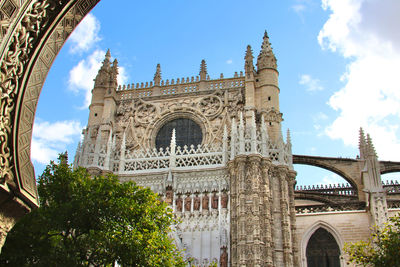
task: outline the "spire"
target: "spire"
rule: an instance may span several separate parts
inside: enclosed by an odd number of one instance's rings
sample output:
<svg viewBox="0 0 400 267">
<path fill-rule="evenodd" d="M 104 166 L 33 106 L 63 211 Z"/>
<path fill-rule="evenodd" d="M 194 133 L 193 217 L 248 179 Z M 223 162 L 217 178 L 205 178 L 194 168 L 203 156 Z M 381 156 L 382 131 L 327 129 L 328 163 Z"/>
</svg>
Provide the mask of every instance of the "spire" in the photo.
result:
<svg viewBox="0 0 400 267">
<path fill-rule="evenodd" d="M 250 78 L 253 73 L 254 69 L 253 60 L 254 57 L 253 56 L 252 50 L 250 45 L 247 46 L 246 54 L 244 60 L 245 58 L 245 71 L 246 77 Z"/>
<path fill-rule="evenodd" d="M 160 64 L 157 64 L 155 76 L 154 74 L 154 85 L 159 86 L 161 82 L 161 69 Z"/>
<path fill-rule="evenodd" d="M 173 148 L 174 150 L 176 146 L 176 132 L 175 128 L 173 128 L 172 133 L 170 145 L 172 151 Z"/>
<path fill-rule="evenodd" d="M 376 152 L 371 138 L 369 134 L 367 134 L 367 142 L 368 156 L 376 157 Z"/>
<path fill-rule="evenodd" d="M 366 142 L 364 132 L 362 128 L 360 126 L 359 135 L 359 144 L 360 158 L 365 158 L 366 154 Z"/>
<path fill-rule="evenodd" d="M 97 85 L 104 85 L 108 83 L 110 79 L 110 71 L 111 61 L 110 63 L 111 55 L 110 50 L 108 49 L 105 55 L 105 59 L 103 60 L 102 65 L 95 79 L 94 78 L 95 83 L 95 87 Z"/>
<path fill-rule="evenodd" d="M 200 80 L 206 80 L 207 74 L 207 66 L 205 61 L 204 58 L 201 62 L 199 76 L 200 76 Z"/>
<path fill-rule="evenodd" d="M 287 138 L 286 143 L 291 145 L 291 140 L 290 131 L 288 127 L 287 132 Z"/>
<path fill-rule="evenodd" d="M 110 61 L 111 57 L 110 49 L 108 49 L 106 53 L 105 58 L 106 59 L 109 61 Z"/>
<path fill-rule="evenodd" d="M 277 67 L 277 61 L 272 49 L 271 45 L 269 41 L 269 37 L 267 33 L 267 31 L 265 31 L 262 44 L 260 53 L 257 59 L 257 67 L 258 71 L 263 69 L 270 68 L 276 69 Z"/>
<path fill-rule="evenodd" d="M 105 58 L 103 61 L 102 69 L 105 68 L 109 68 L 110 66 L 111 60 L 110 62 L 111 56 L 110 49 L 108 49 L 106 53 Z"/>
</svg>

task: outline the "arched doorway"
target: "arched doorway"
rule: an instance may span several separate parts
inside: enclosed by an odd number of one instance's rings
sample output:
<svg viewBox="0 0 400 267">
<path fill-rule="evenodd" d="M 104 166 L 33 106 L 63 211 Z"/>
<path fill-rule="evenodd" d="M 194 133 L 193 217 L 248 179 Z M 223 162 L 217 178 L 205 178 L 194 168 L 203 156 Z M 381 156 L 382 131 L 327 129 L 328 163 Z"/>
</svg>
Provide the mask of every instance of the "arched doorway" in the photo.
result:
<svg viewBox="0 0 400 267">
<path fill-rule="evenodd" d="M 307 266 L 310 267 L 340 267 L 340 249 L 335 239 L 332 234 L 325 229 L 320 227 L 313 233 L 308 242 L 306 250 Z"/>
</svg>

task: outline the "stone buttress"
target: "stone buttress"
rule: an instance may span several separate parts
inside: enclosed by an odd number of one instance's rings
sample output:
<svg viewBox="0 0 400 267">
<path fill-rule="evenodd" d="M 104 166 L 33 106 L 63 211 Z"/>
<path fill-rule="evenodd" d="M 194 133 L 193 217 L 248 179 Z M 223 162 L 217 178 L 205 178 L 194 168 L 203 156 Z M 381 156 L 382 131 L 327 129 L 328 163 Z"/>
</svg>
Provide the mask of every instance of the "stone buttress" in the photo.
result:
<svg viewBox="0 0 400 267">
<path fill-rule="evenodd" d="M 239 124 L 237 128 L 235 118 L 231 124 L 231 139 L 230 160 L 228 165 L 230 180 L 231 208 L 231 266 L 298 266 L 295 235 L 295 220 L 294 189 L 296 172 L 292 169 L 292 159 L 290 137 L 288 132 L 286 145 L 283 141 L 281 130 L 282 115 L 279 111 L 279 92 L 276 59 L 272 51 L 267 33 L 265 33 L 261 51 L 257 61 L 258 71 L 254 70 L 251 46 L 247 47 L 245 59 L 245 92 L 246 100 L 244 109 L 245 115 L 239 114 Z"/>
</svg>

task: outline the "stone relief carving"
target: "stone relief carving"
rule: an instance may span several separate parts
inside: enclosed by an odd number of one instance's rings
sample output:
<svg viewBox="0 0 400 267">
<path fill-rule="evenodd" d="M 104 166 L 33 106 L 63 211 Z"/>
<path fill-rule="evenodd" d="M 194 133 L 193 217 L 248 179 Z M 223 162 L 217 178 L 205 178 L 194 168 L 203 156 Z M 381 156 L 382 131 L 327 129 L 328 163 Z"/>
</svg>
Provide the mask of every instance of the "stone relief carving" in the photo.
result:
<svg viewBox="0 0 400 267">
<path fill-rule="evenodd" d="M 152 134 L 159 120 L 174 113 L 180 112 L 190 114 L 204 122 L 205 131 L 206 133 L 204 137 L 207 144 L 222 144 L 223 129 L 225 124 L 230 125 L 230 112 L 244 108 L 243 107 L 242 99 L 243 95 L 241 89 L 235 89 L 231 91 L 223 91 L 207 95 L 175 98 L 175 97 L 158 100 L 147 101 L 143 99 L 121 100 L 118 104 L 116 115 L 116 126 L 113 132 L 120 133 L 119 141 L 125 129 L 130 129 L 132 135 L 126 138 L 128 148 L 135 149 L 147 147 L 151 147 Z"/>
<path fill-rule="evenodd" d="M 223 106 L 222 99 L 214 95 L 211 96 L 209 96 L 205 97 L 199 101 L 198 105 L 199 109 L 205 116 L 210 117 L 215 116 L 219 113 L 220 113 Z"/>
<path fill-rule="evenodd" d="M 141 124 L 148 124 L 148 123 L 153 121 L 158 114 L 155 105 L 153 105 L 147 102 L 141 101 L 140 102 L 140 103 L 136 105 L 135 118 L 135 122 Z"/>
<path fill-rule="evenodd" d="M 34 44 L 38 40 L 40 35 L 45 31 L 51 16 L 49 13 L 53 13 L 57 6 L 62 6 L 66 3 L 51 1 L 37 1 L 27 10 L 20 23 L 17 27 L 8 45 L 1 62 L 0 86 L 1 90 L 0 115 L 0 177 L 2 177 L 2 184 L 6 181 L 12 183 L 14 176 L 12 171 L 13 165 L 11 161 L 12 156 L 11 145 L 11 139 L 12 129 L 14 121 L 13 114 L 15 110 L 17 96 L 21 93 L 20 82 L 24 74 L 27 63 L 30 59 L 30 55 L 34 50 Z"/>
</svg>

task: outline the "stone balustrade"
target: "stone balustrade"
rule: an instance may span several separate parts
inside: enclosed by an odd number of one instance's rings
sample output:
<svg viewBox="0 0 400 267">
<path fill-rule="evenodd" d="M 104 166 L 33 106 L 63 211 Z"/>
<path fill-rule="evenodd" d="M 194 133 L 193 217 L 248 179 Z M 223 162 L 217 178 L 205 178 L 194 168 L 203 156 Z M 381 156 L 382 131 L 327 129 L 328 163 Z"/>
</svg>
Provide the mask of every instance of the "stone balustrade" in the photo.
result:
<svg viewBox="0 0 400 267">
<path fill-rule="evenodd" d="M 244 79 L 243 74 L 241 71 L 240 76 L 236 73 L 234 78 L 208 80 L 200 81 L 198 76 L 196 77 L 176 79 L 176 82 L 173 78 L 172 80 L 161 81 L 160 85 L 155 85 L 151 82 L 131 84 L 119 86 L 116 90 L 120 100 L 124 100 L 138 98 L 152 97 L 156 96 L 173 95 L 197 92 L 200 91 L 206 91 L 222 89 L 239 88 L 244 87 Z M 204 82 L 204 86 L 200 84 Z"/>
</svg>

